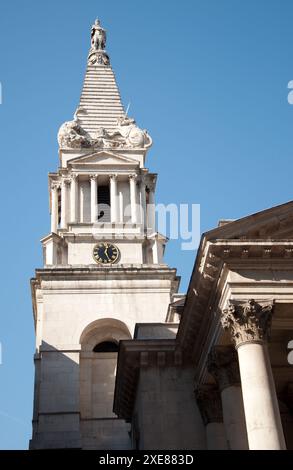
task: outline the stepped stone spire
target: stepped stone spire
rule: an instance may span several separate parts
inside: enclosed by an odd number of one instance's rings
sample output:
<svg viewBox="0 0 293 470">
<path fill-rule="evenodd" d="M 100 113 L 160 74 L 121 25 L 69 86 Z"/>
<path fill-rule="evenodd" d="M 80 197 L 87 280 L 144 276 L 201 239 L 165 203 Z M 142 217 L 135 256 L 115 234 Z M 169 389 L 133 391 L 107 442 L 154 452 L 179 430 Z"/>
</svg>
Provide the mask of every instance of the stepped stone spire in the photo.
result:
<svg viewBox="0 0 293 470">
<path fill-rule="evenodd" d="M 146 149 L 151 146 L 152 140 L 146 131 L 138 128 L 134 120 L 125 114 L 115 76 L 110 64 L 110 59 L 105 49 L 106 45 L 106 32 L 102 27 L 98 18 L 91 29 L 91 46 L 88 56 L 87 67 L 79 105 L 74 115 L 74 120 L 66 122 L 60 127 L 58 135 L 58 142 L 61 149 L 104 148 L 137 148 Z"/>
<path fill-rule="evenodd" d="M 88 57 L 87 68 L 80 100 L 80 104 L 76 114 L 83 129 L 93 137 L 98 128 L 102 127 L 109 131 L 113 131 L 117 124 L 117 119 L 125 115 L 114 73 L 111 67 L 109 57 L 105 50 L 106 42 L 106 32 L 101 26 L 97 19 L 91 30 L 91 46 Z"/>
</svg>

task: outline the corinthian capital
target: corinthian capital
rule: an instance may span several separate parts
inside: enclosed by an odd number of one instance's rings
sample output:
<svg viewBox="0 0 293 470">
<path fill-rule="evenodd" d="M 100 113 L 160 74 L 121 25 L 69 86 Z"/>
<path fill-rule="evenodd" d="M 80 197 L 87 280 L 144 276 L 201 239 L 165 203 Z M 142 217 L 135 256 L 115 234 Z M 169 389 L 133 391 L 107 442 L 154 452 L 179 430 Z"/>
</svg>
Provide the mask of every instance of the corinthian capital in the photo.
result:
<svg viewBox="0 0 293 470">
<path fill-rule="evenodd" d="M 223 310 L 221 321 L 223 328 L 230 331 L 232 339 L 237 348 L 241 343 L 254 342 L 259 342 L 266 341 L 269 336 L 273 310 L 274 305 L 273 301 L 260 304 L 251 299 L 246 304 L 237 304 L 231 303 L 227 309 Z"/>
<path fill-rule="evenodd" d="M 60 183 L 55 181 L 52 181 L 51 183 L 51 187 L 52 191 L 55 191 L 59 189 L 60 187 Z"/>
<path fill-rule="evenodd" d="M 69 186 L 71 182 L 71 179 L 67 177 L 65 178 L 63 178 L 62 181 L 62 185 L 65 186 Z"/>
<path fill-rule="evenodd" d="M 238 361 L 237 353 L 233 346 L 214 346 L 210 352 L 208 358 L 207 368 L 209 373 L 213 376 L 221 391 L 226 388 L 240 383 L 240 377 Z"/>
<path fill-rule="evenodd" d="M 155 185 L 156 183 L 154 179 L 152 180 L 148 180 L 147 183 L 147 188 L 148 192 L 154 192 L 155 188 Z"/>
</svg>

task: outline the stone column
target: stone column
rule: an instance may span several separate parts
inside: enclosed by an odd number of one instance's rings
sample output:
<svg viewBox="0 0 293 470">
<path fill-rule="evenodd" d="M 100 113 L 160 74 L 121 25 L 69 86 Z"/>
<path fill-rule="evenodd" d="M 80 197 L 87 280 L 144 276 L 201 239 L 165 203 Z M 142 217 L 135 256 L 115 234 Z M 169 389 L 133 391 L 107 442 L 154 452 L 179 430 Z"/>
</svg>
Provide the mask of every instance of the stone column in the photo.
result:
<svg viewBox="0 0 293 470">
<path fill-rule="evenodd" d="M 86 196 L 86 188 L 83 180 L 80 180 L 79 189 L 79 221 L 80 223 L 84 223 L 86 220 Z"/>
<path fill-rule="evenodd" d="M 59 187 L 57 183 L 53 182 L 51 186 L 51 232 L 53 233 L 57 233 L 58 223 L 58 187 Z"/>
<path fill-rule="evenodd" d="M 123 223 L 124 221 L 124 215 L 123 198 L 123 193 L 121 189 L 120 188 L 118 199 L 118 203 L 119 211 L 118 209 L 119 215 L 119 219 L 118 219 L 120 223 Z"/>
<path fill-rule="evenodd" d="M 204 423 L 206 427 L 207 450 L 219 450 L 228 449 L 228 448 L 225 430 L 223 422 L 223 417 L 221 399 L 218 389 L 211 388 L 209 389 L 201 389 L 196 394 L 197 403 Z"/>
<path fill-rule="evenodd" d="M 130 191 L 130 195 L 131 215 L 131 222 L 134 224 L 138 223 L 137 222 L 137 202 L 136 185 L 137 175 L 133 174 L 131 174 L 132 175 L 129 175 Z"/>
<path fill-rule="evenodd" d="M 144 177 L 142 177 L 140 183 L 140 191 L 141 217 L 141 222 L 143 226 L 143 228 L 146 228 L 146 188 L 145 181 Z"/>
<path fill-rule="evenodd" d="M 234 450 L 243 450 L 248 449 L 248 445 L 242 395 L 240 384 L 240 379 L 237 354 L 233 346 L 215 346 L 211 351 L 208 357 L 208 371 L 214 378 L 218 386 L 221 393 L 223 417 L 229 449 Z"/>
<path fill-rule="evenodd" d="M 77 211 L 77 204 L 78 184 L 78 178 L 77 174 L 72 174 L 71 179 L 71 189 L 70 200 L 71 206 L 70 210 L 71 216 L 71 221 L 72 223 L 76 223 L 78 222 Z"/>
<path fill-rule="evenodd" d="M 91 223 L 96 223 L 97 221 L 97 188 L 98 190 L 97 181 L 97 175 L 92 175 L 90 176 L 91 188 Z"/>
<path fill-rule="evenodd" d="M 227 309 L 223 311 L 222 324 L 225 329 L 230 331 L 232 339 L 235 344 L 238 354 L 245 414 L 249 448 L 253 450 L 278 450 L 286 448 L 283 432 L 275 386 L 267 347 L 267 343 L 273 310 L 273 302 L 259 304 L 250 299 L 247 303 L 231 303 Z"/>
<path fill-rule="evenodd" d="M 114 175 L 110 175 L 110 195 L 111 213 L 111 223 L 113 223 L 117 222 L 117 175 L 113 174 Z"/>
<path fill-rule="evenodd" d="M 153 264 L 159 264 L 158 251 L 158 243 L 156 239 L 154 239 L 152 245 L 152 260 Z"/>
<path fill-rule="evenodd" d="M 148 185 L 148 196 L 147 215 L 147 227 L 150 231 L 152 233 L 156 232 L 155 231 L 155 206 L 154 189 L 154 185 L 153 183 Z"/>
<path fill-rule="evenodd" d="M 62 180 L 61 189 L 61 229 L 65 229 L 67 228 L 68 218 L 67 212 L 68 208 L 67 209 L 68 192 L 68 188 L 70 181 L 69 179 L 64 179 Z"/>
</svg>

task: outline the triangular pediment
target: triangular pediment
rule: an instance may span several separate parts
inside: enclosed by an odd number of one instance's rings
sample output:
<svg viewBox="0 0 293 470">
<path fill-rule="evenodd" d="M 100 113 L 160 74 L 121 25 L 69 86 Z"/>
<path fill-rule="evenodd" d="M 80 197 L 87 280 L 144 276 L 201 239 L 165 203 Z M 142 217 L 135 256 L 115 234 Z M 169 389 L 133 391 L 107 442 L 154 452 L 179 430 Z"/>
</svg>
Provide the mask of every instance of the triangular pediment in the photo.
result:
<svg viewBox="0 0 293 470">
<path fill-rule="evenodd" d="M 289 239 L 293 238 L 293 200 L 284 204 L 273 207 L 227 223 L 219 227 L 205 233 L 203 236 L 206 240 L 227 239 L 263 239 Z"/>
<path fill-rule="evenodd" d="M 68 163 L 74 166 L 89 166 L 87 165 L 93 166 L 93 165 L 109 167 L 115 166 L 130 167 L 135 167 L 139 165 L 138 161 L 127 157 L 123 155 L 109 151 L 105 150 L 100 150 L 102 151 L 97 151 L 86 155 L 77 157 L 69 160 Z"/>
</svg>

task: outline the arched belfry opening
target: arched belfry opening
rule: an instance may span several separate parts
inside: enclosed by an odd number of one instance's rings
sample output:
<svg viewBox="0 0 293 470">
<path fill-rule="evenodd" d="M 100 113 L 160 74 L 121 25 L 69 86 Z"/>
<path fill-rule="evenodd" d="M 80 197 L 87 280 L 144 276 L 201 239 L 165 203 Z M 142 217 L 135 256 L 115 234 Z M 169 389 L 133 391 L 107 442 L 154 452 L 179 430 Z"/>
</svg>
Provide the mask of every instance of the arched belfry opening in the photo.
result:
<svg viewBox="0 0 293 470">
<path fill-rule="evenodd" d="M 114 352 L 117 353 L 118 351 L 118 343 L 113 341 L 104 341 L 97 344 L 96 345 L 93 350 L 93 352 L 100 353 L 110 352 Z"/>
<path fill-rule="evenodd" d="M 125 339 L 130 339 L 131 335 L 126 325 L 121 321 L 111 318 L 104 318 L 96 321 L 87 326 L 83 332 L 80 341 L 81 346 L 80 365 L 80 406 L 81 420 L 86 420 L 87 424 L 91 419 L 93 425 L 98 427 L 102 424 L 97 425 L 98 420 L 105 418 L 115 418 L 116 416 L 113 412 L 113 402 L 119 341 Z"/>
</svg>

